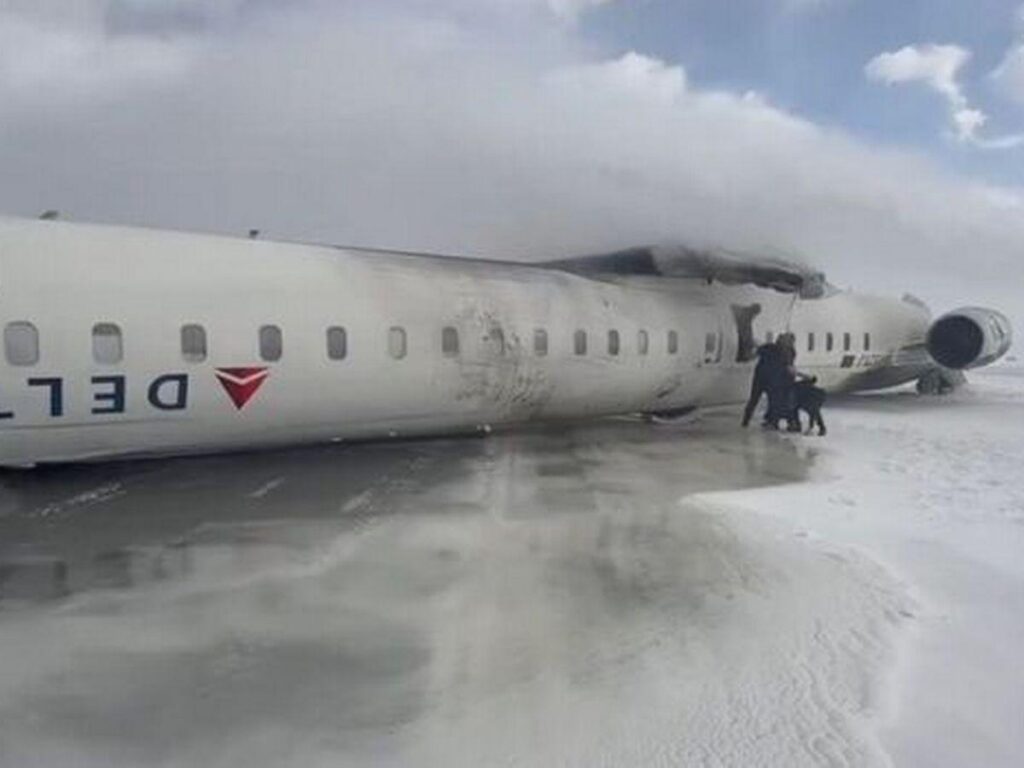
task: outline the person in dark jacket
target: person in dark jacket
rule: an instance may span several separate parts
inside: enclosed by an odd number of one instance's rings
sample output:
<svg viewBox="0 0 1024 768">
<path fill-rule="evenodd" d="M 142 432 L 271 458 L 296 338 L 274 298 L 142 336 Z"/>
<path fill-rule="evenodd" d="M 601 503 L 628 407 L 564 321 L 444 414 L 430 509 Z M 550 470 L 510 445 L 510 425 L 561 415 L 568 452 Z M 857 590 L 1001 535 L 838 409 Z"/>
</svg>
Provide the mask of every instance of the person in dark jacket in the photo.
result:
<svg viewBox="0 0 1024 768">
<path fill-rule="evenodd" d="M 750 394 L 743 413 L 742 426 L 747 427 L 762 397 L 770 393 L 771 383 L 777 378 L 782 359 L 782 351 L 777 342 L 766 342 L 756 350 L 757 361 L 752 378 Z M 768 416 L 764 419 L 767 423 Z"/>
<path fill-rule="evenodd" d="M 795 409 L 793 386 L 796 380 L 796 372 L 795 363 L 796 359 L 795 336 L 790 333 L 781 334 L 777 343 L 779 350 L 779 361 L 771 368 L 768 384 L 769 408 L 765 424 L 768 429 L 778 429 L 780 420 L 786 419 L 788 431 L 799 432 L 801 428 Z"/>
</svg>

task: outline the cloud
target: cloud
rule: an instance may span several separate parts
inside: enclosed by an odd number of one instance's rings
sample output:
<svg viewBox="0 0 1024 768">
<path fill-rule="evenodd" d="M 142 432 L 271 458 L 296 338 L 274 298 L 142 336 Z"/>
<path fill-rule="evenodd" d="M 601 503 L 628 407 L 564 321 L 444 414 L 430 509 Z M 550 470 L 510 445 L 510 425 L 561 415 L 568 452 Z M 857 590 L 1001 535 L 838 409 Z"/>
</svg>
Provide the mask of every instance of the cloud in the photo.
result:
<svg viewBox="0 0 1024 768">
<path fill-rule="evenodd" d="M 558 15 L 563 18 L 574 19 L 581 15 L 584 12 L 602 5 L 607 5 L 615 0 L 548 0 L 550 8 Z"/>
<path fill-rule="evenodd" d="M 1024 42 L 1009 49 L 1000 65 L 993 73 L 993 77 L 1003 91 L 1011 98 L 1020 103 L 1024 104 Z"/>
<path fill-rule="evenodd" d="M 1000 64 L 991 75 L 997 86 L 1006 96 L 1020 104 L 1024 104 L 1024 6 L 1020 7 L 1017 16 L 1017 41 L 1009 48 Z"/>
<path fill-rule="evenodd" d="M 171 32 L 200 31 L 228 23 L 238 18 L 252 4 L 251 0 L 107 0 L 105 15 L 106 28 L 117 33 L 143 33 L 164 34 Z"/>
<path fill-rule="evenodd" d="M 959 81 L 960 72 L 970 59 L 971 53 L 960 46 L 928 44 L 924 45 L 909 45 L 897 51 L 879 54 L 866 65 L 865 72 L 869 79 L 882 82 L 888 85 L 919 82 L 924 84 L 944 97 L 948 102 L 951 119 L 957 138 L 962 141 L 972 141 L 987 119 L 983 113 L 969 107 Z"/>
<path fill-rule="evenodd" d="M 176 26 L 172 35 L 107 28 L 94 20 L 61 28 L 89 45 L 72 60 L 106 62 L 85 76 L 59 59 L 42 58 L 45 88 L 25 88 L 9 77 L 0 78 L 0 103 L 21 102 L 0 114 L 0 211 L 29 214 L 56 207 L 76 218 L 242 233 L 256 226 L 272 237 L 470 253 L 534 260 L 649 242 L 673 240 L 795 251 L 830 271 L 839 282 L 896 294 L 910 288 L 941 306 L 967 300 L 1001 305 L 1018 300 L 1024 233 L 1017 190 L 999 190 L 946 174 L 917 156 L 873 148 L 779 108 L 763 95 L 706 88 L 692 82 L 683 67 L 639 52 L 603 54 L 538 2 L 509 1 L 498 11 L 457 0 L 343 4 L 311 1 L 237 9 L 246 23 L 216 23 L 201 30 Z M 124 45 L 169 45 L 176 65 L 155 67 L 160 76 L 138 77 L 115 51 Z M 65 93 L 65 108 L 55 112 L 49 100 L 54 92 Z"/>
<path fill-rule="evenodd" d="M 47 15 L 48 6 L 43 3 L 30 14 L 0 11 L 0 90 L 4 95 L 7 109 L 15 109 L 26 102 L 56 107 L 97 99 L 102 100 L 137 89 L 148 89 L 184 76 L 194 53 L 194 43 L 143 37 L 109 36 L 102 24 L 102 16 L 95 14 L 78 18 L 77 25 Z"/>
<path fill-rule="evenodd" d="M 990 119 L 984 112 L 970 105 L 960 82 L 960 73 L 972 57 L 969 51 L 957 45 L 924 44 L 906 46 L 898 51 L 881 53 L 866 64 L 865 73 L 869 80 L 879 81 L 888 85 L 914 83 L 921 83 L 943 96 L 947 101 L 953 134 L 958 141 L 983 149 L 1008 149 L 1024 146 L 1024 134 L 1015 134 L 992 137 L 982 137 L 981 130 Z"/>
<path fill-rule="evenodd" d="M 560 69 L 552 73 L 549 78 L 550 83 L 563 88 L 570 88 L 581 94 L 598 97 L 609 94 L 669 106 L 680 99 L 687 90 L 686 72 L 681 66 L 671 66 L 660 60 L 634 52 L 628 52 L 619 58 L 601 62 Z"/>
</svg>

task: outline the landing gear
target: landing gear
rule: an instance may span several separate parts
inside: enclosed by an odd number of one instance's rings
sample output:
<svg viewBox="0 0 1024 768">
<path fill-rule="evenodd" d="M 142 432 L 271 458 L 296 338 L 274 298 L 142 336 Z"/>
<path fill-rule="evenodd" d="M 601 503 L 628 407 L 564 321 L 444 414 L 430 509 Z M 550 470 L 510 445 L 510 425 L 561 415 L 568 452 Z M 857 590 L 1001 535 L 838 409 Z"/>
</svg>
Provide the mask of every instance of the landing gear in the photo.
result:
<svg viewBox="0 0 1024 768">
<path fill-rule="evenodd" d="M 966 383 L 966 378 L 962 372 L 953 370 L 936 368 L 928 371 L 917 380 L 916 389 L 919 394 L 926 395 L 946 395 Z"/>
</svg>

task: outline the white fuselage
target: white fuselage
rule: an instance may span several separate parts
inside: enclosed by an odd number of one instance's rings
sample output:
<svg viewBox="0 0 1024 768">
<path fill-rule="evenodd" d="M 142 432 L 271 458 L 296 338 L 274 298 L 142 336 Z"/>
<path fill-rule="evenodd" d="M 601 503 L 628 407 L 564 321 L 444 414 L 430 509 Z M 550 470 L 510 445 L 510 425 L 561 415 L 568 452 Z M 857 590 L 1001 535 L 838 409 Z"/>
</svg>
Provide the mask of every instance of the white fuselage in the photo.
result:
<svg viewBox="0 0 1024 768">
<path fill-rule="evenodd" d="M 0 326 L 5 330 L 5 355 L 0 360 L 0 465 L 241 449 L 293 443 L 454 432 L 520 421 L 676 410 L 745 400 L 753 363 L 736 361 L 738 341 L 732 306 L 761 306 L 752 326 L 757 339 L 789 329 L 798 336 L 798 365 L 833 390 L 883 386 L 911 380 L 931 364 L 922 348 L 929 313 L 912 303 L 842 293 L 811 301 L 763 288 L 660 278 L 591 279 L 537 266 L 49 222 L 1 221 L 0 226 Z"/>
</svg>

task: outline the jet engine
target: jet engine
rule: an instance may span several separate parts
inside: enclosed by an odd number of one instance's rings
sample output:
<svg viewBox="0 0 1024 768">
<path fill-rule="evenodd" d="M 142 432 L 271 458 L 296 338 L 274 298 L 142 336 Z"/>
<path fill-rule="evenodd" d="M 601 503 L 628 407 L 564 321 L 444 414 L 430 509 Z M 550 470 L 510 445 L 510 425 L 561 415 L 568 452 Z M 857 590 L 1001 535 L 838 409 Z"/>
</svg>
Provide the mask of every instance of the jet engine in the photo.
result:
<svg viewBox="0 0 1024 768">
<path fill-rule="evenodd" d="M 927 333 L 927 349 L 933 359 L 940 365 L 948 369 L 961 370 L 983 366 L 995 361 L 1004 355 L 1012 344 L 1012 330 L 1008 319 L 997 311 L 976 307 L 966 307 L 946 313 L 933 322 Z"/>
</svg>

